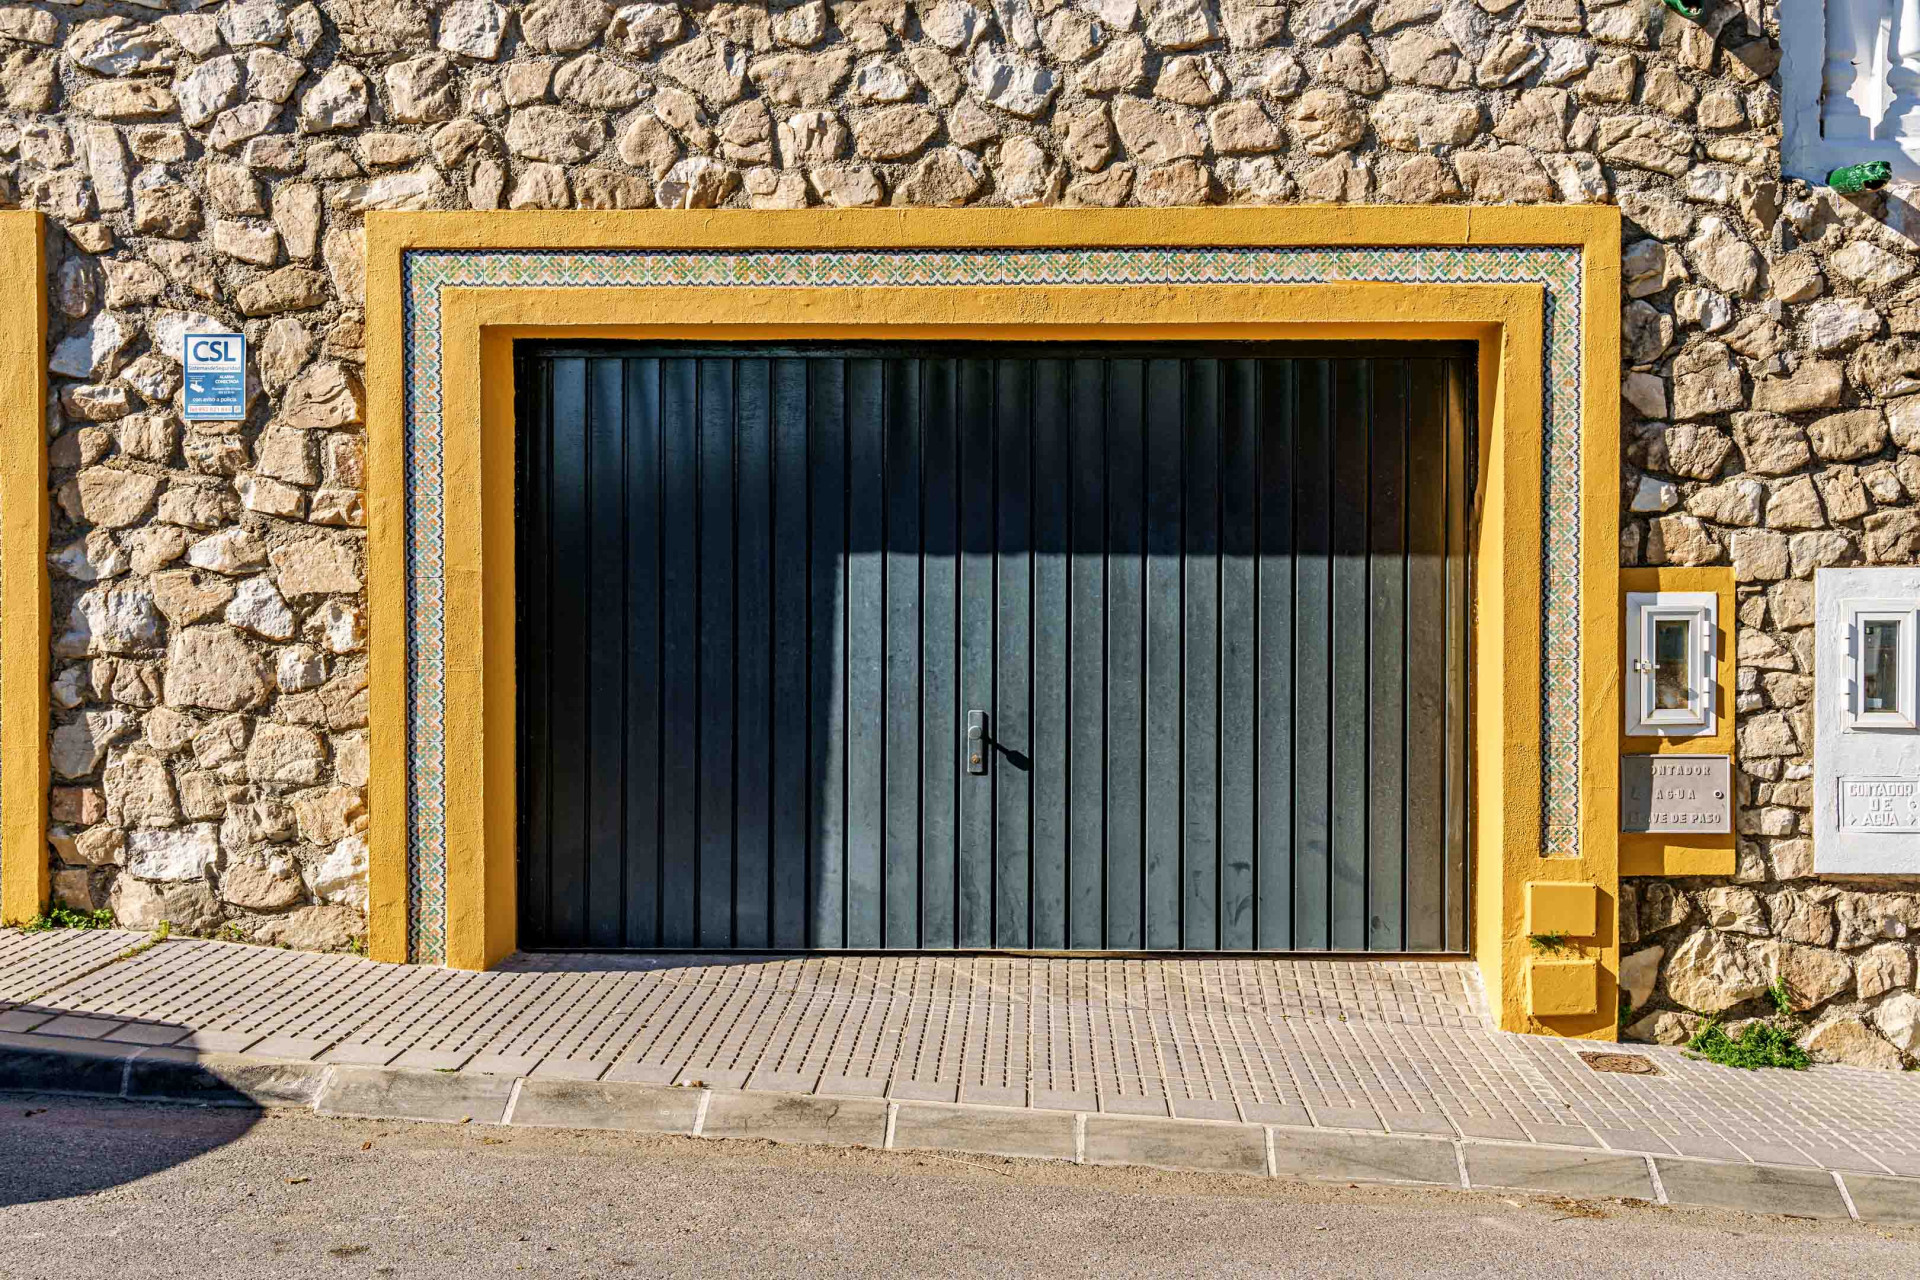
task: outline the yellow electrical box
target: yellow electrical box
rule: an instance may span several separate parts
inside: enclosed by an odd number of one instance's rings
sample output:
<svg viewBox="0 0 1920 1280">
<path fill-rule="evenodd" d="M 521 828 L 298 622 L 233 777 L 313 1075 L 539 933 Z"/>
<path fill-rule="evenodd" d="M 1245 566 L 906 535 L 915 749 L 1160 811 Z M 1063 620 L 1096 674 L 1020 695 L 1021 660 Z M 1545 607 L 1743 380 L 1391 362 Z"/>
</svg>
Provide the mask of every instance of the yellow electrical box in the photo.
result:
<svg viewBox="0 0 1920 1280">
<path fill-rule="evenodd" d="M 1536 957 L 1529 962 L 1529 1013 L 1537 1017 L 1594 1014 L 1598 1007 L 1598 965 L 1595 959 L 1544 959 Z"/>
<path fill-rule="evenodd" d="M 1570 937 L 1590 937 L 1596 934 L 1598 926 L 1598 888 L 1591 883 L 1569 882 L 1528 882 L 1527 929 L 1528 934 L 1564 935 Z"/>
</svg>

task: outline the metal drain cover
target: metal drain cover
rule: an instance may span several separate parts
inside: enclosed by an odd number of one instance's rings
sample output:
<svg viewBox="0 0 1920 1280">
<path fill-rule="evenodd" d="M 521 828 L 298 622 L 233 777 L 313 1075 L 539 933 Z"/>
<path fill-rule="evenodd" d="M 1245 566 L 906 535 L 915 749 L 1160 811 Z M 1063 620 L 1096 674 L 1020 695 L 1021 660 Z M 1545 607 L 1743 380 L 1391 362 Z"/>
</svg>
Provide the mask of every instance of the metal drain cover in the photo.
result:
<svg viewBox="0 0 1920 1280">
<path fill-rule="evenodd" d="M 1640 1055 L 1608 1052 L 1581 1052 L 1577 1055 L 1594 1071 L 1642 1075 L 1660 1075 L 1660 1070 L 1652 1059 Z"/>
</svg>

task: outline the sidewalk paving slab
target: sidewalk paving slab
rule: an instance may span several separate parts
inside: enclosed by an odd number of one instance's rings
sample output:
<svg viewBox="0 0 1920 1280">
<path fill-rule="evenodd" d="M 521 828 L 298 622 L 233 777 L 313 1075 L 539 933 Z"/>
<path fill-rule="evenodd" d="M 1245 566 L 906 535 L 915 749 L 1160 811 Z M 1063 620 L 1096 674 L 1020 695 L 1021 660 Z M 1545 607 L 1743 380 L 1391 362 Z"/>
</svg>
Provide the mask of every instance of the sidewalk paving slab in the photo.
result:
<svg viewBox="0 0 1920 1280">
<path fill-rule="evenodd" d="M 177 1047 L 189 1048 L 204 1052 L 247 1052 L 263 1039 L 256 1033 L 193 1029 L 175 1042 Z"/>
<path fill-rule="evenodd" d="M 702 1101 L 702 1091 L 671 1087 L 548 1079 L 523 1080 L 509 1120 L 515 1126 L 621 1130 L 644 1132 L 692 1134 Z"/>
<path fill-rule="evenodd" d="M 1877 1152 L 1876 1157 L 1892 1174 L 1910 1178 L 1920 1178 L 1920 1155 L 1903 1155 L 1899 1153 L 1882 1150 Z"/>
<path fill-rule="evenodd" d="M 123 1023 L 103 1038 L 108 1042 L 155 1046 L 173 1045 L 185 1038 L 188 1033 L 186 1028 L 162 1023 L 135 1022 Z"/>
<path fill-rule="evenodd" d="M 103 1039 L 126 1024 L 120 1020 L 107 1020 L 77 1015 L 61 1015 L 52 1018 L 32 1029 L 37 1033 L 83 1039 Z"/>
<path fill-rule="evenodd" d="M 403 1052 L 402 1046 L 395 1045 L 340 1042 L 319 1055 L 319 1061 L 330 1064 L 380 1066 L 392 1065 Z"/>
<path fill-rule="evenodd" d="M 1004 1156 L 1073 1160 L 1076 1154 L 1075 1116 L 1067 1113 L 1015 1111 L 942 1104 L 901 1103 L 895 1115 L 893 1141 L 894 1148 L 938 1149 Z"/>
<path fill-rule="evenodd" d="M 1510 1120 L 1480 1116 L 1468 1117 L 1454 1116 L 1453 1121 L 1462 1138 L 1498 1141 L 1509 1141 L 1524 1142 L 1529 1140 L 1527 1132 L 1517 1123 Z"/>
<path fill-rule="evenodd" d="M 1390 1133 L 1415 1133 L 1448 1137 L 1454 1136 L 1454 1128 L 1445 1117 L 1428 1113 L 1408 1111 L 1381 1112 L 1381 1118 Z"/>
<path fill-rule="evenodd" d="M 1274 1174 L 1283 1178 L 1323 1181 L 1409 1182 L 1457 1187 L 1461 1184 L 1454 1143 L 1430 1137 L 1395 1137 L 1369 1134 L 1276 1128 L 1270 1132 Z"/>
<path fill-rule="evenodd" d="M 1679 1155 L 1703 1159 L 1745 1163 L 1747 1158 L 1741 1150 L 1726 1140 L 1699 1134 L 1676 1134 L 1666 1136 L 1664 1140 L 1675 1149 Z"/>
<path fill-rule="evenodd" d="M 405 1051 L 386 1065 L 407 1069 L 428 1070 L 456 1070 L 463 1066 L 471 1055 L 460 1051 L 442 1051 L 413 1048 Z"/>
<path fill-rule="evenodd" d="M 1536 1143 L 1597 1148 L 1602 1145 L 1597 1136 L 1584 1126 L 1546 1123 L 1521 1123 L 1529 1138 Z"/>
<path fill-rule="evenodd" d="M 490 1124 L 501 1124 L 516 1081 L 512 1077 L 462 1073 L 425 1072 L 392 1068 L 335 1066 L 330 1070 L 314 1106 L 320 1114 L 452 1122 L 473 1121 Z"/>
<path fill-rule="evenodd" d="M 1581 1151 L 1533 1147 L 1472 1144 L 1463 1148 L 1470 1184 L 1476 1188 L 1505 1188 L 1559 1193 L 1579 1197 L 1615 1197 L 1657 1200 L 1646 1157 L 1590 1154 Z"/>
<path fill-rule="evenodd" d="M 609 1068 L 601 1077 L 604 1081 L 666 1085 L 674 1084 L 680 1073 L 680 1068 L 676 1065 L 641 1063 L 619 1063 Z"/>
<path fill-rule="evenodd" d="M 887 1081 L 884 1077 L 825 1074 L 820 1077 L 815 1092 L 822 1095 L 860 1097 L 885 1097 L 887 1090 Z"/>
<path fill-rule="evenodd" d="M 8 929 L 0 932 L 0 1003 L 30 1001 L 41 992 L 69 983 L 116 962 L 134 949 L 151 942 L 149 935 L 120 929 L 98 930 L 36 930 Z"/>
<path fill-rule="evenodd" d="M 1383 1132 L 1383 1126 L 1376 1112 L 1369 1109 L 1329 1106 L 1311 1106 L 1311 1110 L 1314 1122 L 1318 1127 L 1375 1132 Z"/>
<path fill-rule="evenodd" d="M 1031 1093 L 1030 1106 L 1038 1110 L 1065 1111 L 1092 1111 L 1098 1109 L 1098 1095 L 1092 1092 L 1068 1091 L 1035 1088 Z"/>
<path fill-rule="evenodd" d="M 1831 1173 L 1819 1170 L 1666 1159 L 1656 1159 L 1656 1165 L 1669 1202 L 1676 1204 L 1739 1209 L 1757 1213 L 1807 1217 L 1846 1218 L 1851 1216 Z"/>
<path fill-rule="evenodd" d="M 599 1079 L 611 1064 L 607 1061 L 588 1058 L 573 1058 L 551 1057 L 543 1060 L 529 1072 L 522 1073 L 533 1079 L 558 1079 L 590 1081 Z"/>
<path fill-rule="evenodd" d="M 1310 1127 L 1313 1119 L 1304 1107 L 1270 1103 L 1242 1103 L 1241 1108 L 1241 1119 L 1246 1122 L 1296 1127 Z"/>
<path fill-rule="evenodd" d="M 331 1041 L 319 1038 L 278 1035 L 264 1038 L 249 1046 L 249 1051 L 257 1055 L 297 1061 L 307 1061 L 316 1059 L 331 1046 Z"/>
<path fill-rule="evenodd" d="M 1850 1147 L 1844 1147 L 1805 1143 L 1802 1148 L 1818 1167 L 1845 1172 L 1877 1174 L 1890 1171 L 1883 1164 Z"/>
<path fill-rule="evenodd" d="M 1798 1147 L 1748 1138 L 1735 1143 L 1748 1160 L 1757 1163 L 1815 1168 L 1820 1167 L 1820 1163 Z"/>
<path fill-rule="evenodd" d="M 1660 1155 L 1678 1154 L 1672 1145 L 1659 1136 L 1646 1130 L 1605 1128 L 1596 1126 L 1593 1131 L 1607 1147 L 1613 1150 Z"/>
<path fill-rule="evenodd" d="M 1267 1172 L 1266 1131 L 1259 1126 L 1189 1122 L 1097 1115 L 1085 1120 L 1084 1155 L 1088 1164 L 1143 1165 L 1174 1170 L 1262 1175 Z"/>
</svg>

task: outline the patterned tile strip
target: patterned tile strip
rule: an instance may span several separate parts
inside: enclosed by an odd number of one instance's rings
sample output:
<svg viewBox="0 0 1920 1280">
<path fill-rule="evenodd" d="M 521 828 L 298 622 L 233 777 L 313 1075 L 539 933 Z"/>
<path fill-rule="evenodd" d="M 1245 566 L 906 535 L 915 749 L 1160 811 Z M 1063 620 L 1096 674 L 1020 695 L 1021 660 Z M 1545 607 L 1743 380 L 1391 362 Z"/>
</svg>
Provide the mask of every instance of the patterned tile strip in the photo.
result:
<svg viewBox="0 0 1920 1280">
<path fill-rule="evenodd" d="M 445 953 L 444 634 L 444 507 L 441 292 L 450 287 L 815 287 L 1159 284 L 1509 282 L 1544 286 L 1547 334 L 1544 357 L 1542 727 L 1544 853 L 1574 853 L 1578 826 L 1578 685 L 1581 326 L 1580 260 L 1575 247 L 1374 248 L 833 251 L 570 252 L 414 251 L 402 263 L 405 345 L 409 727 L 409 940 L 414 960 L 440 964 Z"/>
</svg>

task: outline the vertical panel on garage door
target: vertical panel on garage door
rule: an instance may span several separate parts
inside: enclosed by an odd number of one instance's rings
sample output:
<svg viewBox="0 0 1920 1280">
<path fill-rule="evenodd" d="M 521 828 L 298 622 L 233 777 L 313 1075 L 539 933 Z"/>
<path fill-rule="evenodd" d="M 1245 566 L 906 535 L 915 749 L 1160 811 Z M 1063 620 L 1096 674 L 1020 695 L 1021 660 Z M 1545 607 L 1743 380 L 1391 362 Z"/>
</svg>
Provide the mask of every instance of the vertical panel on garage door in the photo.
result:
<svg viewBox="0 0 1920 1280">
<path fill-rule="evenodd" d="M 1300 348 L 1276 344 L 737 346 L 526 344 L 518 354 L 522 945 L 670 949 L 1463 950 L 1467 917 L 1467 528 L 1471 491 L 1471 349 L 1429 346 Z M 965 737 L 974 714 L 985 715 L 985 741 Z"/>
</svg>

